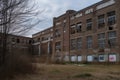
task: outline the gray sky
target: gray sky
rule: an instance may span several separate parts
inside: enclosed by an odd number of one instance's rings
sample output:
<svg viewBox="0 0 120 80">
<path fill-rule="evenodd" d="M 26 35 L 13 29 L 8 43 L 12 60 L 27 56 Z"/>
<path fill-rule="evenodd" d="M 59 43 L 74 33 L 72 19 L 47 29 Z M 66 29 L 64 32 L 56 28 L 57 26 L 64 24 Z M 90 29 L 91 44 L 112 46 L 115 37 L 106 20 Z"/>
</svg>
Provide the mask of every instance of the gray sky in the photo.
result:
<svg viewBox="0 0 120 80">
<path fill-rule="evenodd" d="M 35 33 L 40 32 L 40 31 L 52 26 L 53 22 L 53 17 L 56 17 L 61 15 L 65 13 L 66 11 L 67 10 L 72 9 L 70 10 L 75 10 L 77 11 L 82 9 L 95 3 L 100 1 L 102 0 L 34 0 L 36 5 L 37 5 L 37 9 L 43 11 L 39 16 L 39 19 L 43 20 L 42 21 L 42 22 L 31 30 L 29 34 L 26 35 L 30 36 Z"/>
</svg>

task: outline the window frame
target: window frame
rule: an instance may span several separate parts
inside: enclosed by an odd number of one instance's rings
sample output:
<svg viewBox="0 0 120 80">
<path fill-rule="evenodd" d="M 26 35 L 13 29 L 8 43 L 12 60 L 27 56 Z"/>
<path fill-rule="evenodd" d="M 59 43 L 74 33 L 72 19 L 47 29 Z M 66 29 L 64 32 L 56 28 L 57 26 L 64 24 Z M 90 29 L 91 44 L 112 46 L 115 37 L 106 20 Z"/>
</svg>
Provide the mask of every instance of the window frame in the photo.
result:
<svg viewBox="0 0 120 80">
<path fill-rule="evenodd" d="M 106 33 L 101 33 L 99 34 L 98 35 L 98 47 L 101 48 L 105 48 L 106 47 L 106 43 L 105 39 L 106 41 L 105 34 Z"/>
<path fill-rule="evenodd" d="M 89 49 L 93 48 L 93 41 L 92 36 L 87 36 L 87 49 Z M 90 38 L 92 39 L 89 39 Z"/>
<path fill-rule="evenodd" d="M 105 15 L 103 14 L 101 15 L 99 15 L 98 18 L 97 22 L 98 28 L 99 29 L 105 26 Z"/>
<path fill-rule="evenodd" d="M 117 42 L 117 32 L 115 31 L 110 31 L 112 32 L 108 32 L 108 43 L 109 47 L 115 47 Z M 114 33 L 116 34 L 113 34 Z M 112 36 L 111 37 L 111 35 L 112 35 Z"/>
<path fill-rule="evenodd" d="M 108 19 L 107 23 L 108 21 L 108 25 L 114 25 L 116 22 L 116 12 L 114 11 L 110 11 L 112 12 L 108 12 L 107 15 L 107 21 Z"/>
<path fill-rule="evenodd" d="M 92 18 L 88 19 L 86 21 L 86 29 L 87 31 L 92 30 L 93 23 L 92 25 L 93 21 L 92 23 Z"/>
</svg>

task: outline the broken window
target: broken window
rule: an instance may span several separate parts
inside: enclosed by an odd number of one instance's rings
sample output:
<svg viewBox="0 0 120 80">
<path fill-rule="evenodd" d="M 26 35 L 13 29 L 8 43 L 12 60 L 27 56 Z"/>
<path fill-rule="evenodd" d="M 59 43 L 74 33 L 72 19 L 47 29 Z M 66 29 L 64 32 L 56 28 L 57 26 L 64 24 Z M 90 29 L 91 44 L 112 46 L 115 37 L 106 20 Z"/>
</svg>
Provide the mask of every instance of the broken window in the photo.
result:
<svg viewBox="0 0 120 80">
<path fill-rule="evenodd" d="M 61 51 L 61 42 L 56 42 L 55 45 L 55 51 L 57 52 Z"/>
<path fill-rule="evenodd" d="M 60 37 L 61 35 L 61 33 L 59 29 L 56 29 L 55 32 L 55 37 Z"/>
<path fill-rule="evenodd" d="M 110 32 L 108 34 L 108 41 L 109 47 L 115 47 L 116 43 L 116 37 L 117 39 L 116 35 L 116 32 L 114 31 Z"/>
<path fill-rule="evenodd" d="M 116 16 L 115 11 L 111 11 L 113 12 L 109 12 L 107 13 L 108 19 L 108 25 L 114 25 L 116 22 Z"/>
<path fill-rule="evenodd" d="M 75 34 L 76 30 L 76 26 L 74 25 L 72 25 L 71 28 L 71 34 Z"/>
<path fill-rule="evenodd" d="M 82 23 L 81 22 L 77 24 L 76 29 L 78 33 L 82 31 Z"/>
<path fill-rule="evenodd" d="M 87 31 L 90 30 L 92 30 L 92 19 L 88 19 L 86 20 L 87 24 Z"/>
<path fill-rule="evenodd" d="M 98 29 L 104 27 L 105 26 L 105 22 L 104 15 L 105 14 L 98 16 Z"/>
</svg>

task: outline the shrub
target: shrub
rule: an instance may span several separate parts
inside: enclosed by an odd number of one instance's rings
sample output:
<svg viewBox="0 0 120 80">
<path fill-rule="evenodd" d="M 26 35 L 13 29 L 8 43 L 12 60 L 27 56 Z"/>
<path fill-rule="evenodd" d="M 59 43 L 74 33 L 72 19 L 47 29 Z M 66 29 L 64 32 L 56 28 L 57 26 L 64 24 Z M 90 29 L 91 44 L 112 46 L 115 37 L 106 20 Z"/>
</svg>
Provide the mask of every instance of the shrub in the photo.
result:
<svg viewBox="0 0 120 80">
<path fill-rule="evenodd" d="M 13 78 L 15 75 L 20 74 L 24 74 L 22 75 L 27 74 L 31 74 L 35 72 L 36 70 L 36 66 L 32 64 L 32 61 L 30 56 L 23 54 L 14 54 L 16 55 L 12 55 L 8 57 L 7 58 L 5 65 L 2 66 L 0 70 L 0 78 Z"/>
</svg>

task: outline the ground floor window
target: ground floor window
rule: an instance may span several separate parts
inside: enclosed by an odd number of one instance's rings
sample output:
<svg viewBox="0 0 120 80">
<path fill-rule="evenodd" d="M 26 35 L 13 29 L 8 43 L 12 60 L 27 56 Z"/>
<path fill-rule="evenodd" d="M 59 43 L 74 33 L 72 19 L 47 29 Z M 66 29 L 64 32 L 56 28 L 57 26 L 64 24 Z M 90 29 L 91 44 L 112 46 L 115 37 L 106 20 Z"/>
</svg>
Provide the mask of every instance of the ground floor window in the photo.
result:
<svg viewBox="0 0 120 80">
<path fill-rule="evenodd" d="M 101 54 L 100 56 L 99 54 L 99 62 L 105 62 L 105 55 Z"/>
<path fill-rule="evenodd" d="M 77 58 L 78 62 L 81 62 L 82 60 L 82 56 L 78 56 Z"/>
<path fill-rule="evenodd" d="M 109 62 L 116 62 L 117 61 L 117 57 L 116 54 L 109 54 Z"/>
<path fill-rule="evenodd" d="M 93 55 L 88 55 L 87 58 L 87 62 L 93 62 Z"/>
<path fill-rule="evenodd" d="M 64 59 L 64 61 L 69 61 L 69 56 L 65 56 Z"/>
<path fill-rule="evenodd" d="M 61 60 L 61 56 L 57 56 L 56 58 L 57 60 Z"/>
<path fill-rule="evenodd" d="M 77 61 L 77 56 L 71 56 L 71 61 L 73 62 Z"/>
</svg>

